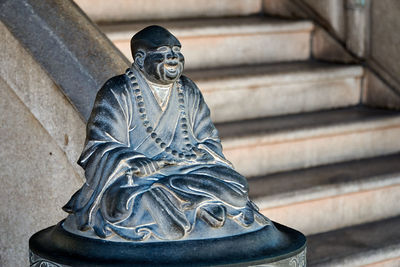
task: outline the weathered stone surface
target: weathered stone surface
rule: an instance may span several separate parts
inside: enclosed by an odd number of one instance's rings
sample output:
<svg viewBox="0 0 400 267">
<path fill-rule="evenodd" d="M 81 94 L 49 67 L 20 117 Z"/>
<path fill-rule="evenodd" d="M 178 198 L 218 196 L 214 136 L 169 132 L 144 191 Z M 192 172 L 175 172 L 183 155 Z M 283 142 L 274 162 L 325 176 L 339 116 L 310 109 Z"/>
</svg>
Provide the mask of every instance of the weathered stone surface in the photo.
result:
<svg viewBox="0 0 400 267">
<path fill-rule="evenodd" d="M 400 26 L 400 18 L 399 14 L 400 6 L 400 2 L 395 0 L 389 0 L 385 1 L 371 1 L 371 24 L 370 35 L 371 39 L 370 48 L 370 57 L 372 61 L 374 61 L 394 78 L 397 82 L 398 87 L 396 88 L 400 93 L 400 81 L 399 77 L 400 69 L 400 35 L 394 33 L 398 33 Z"/>
<path fill-rule="evenodd" d="M 350 106 L 360 103 L 361 87 L 361 78 L 364 70 L 358 66 L 333 65 L 323 64 L 299 63 L 286 63 L 219 69 L 215 69 L 187 72 L 187 76 L 194 80 L 201 90 L 211 110 L 211 115 L 214 122 L 220 122 L 304 112 Z"/>
<path fill-rule="evenodd" d="M 2 205 L 0 207 L 0 232 L 1 236 L 0 243 L 1 257 L 0 266 L 28 266 L 28 239 L 32 234 L 41 229 L 57 222 L 66 215 L 60 208 L 82 182 L 64 152 L 14 93 L 12 89 L 0 78 L 0 134 L 1 147 L 0 152 L 1 186 L 0 193 Z"/>
<path fill-rule="evenodd" d="M 400 197 L 400 185 L 395 185 L 386 187 L 349 194 L 345 194 L 332 197 L 328 197 L 308 202 L 301 202 L 287 206 L 282 206 L 274 208 L 260 210 L 267 215 L 273 220 L 280 220 L 282 223 L 300 230 L 306 234 L 311 234 L 324 232 L 361 223 L 369 222 L 386 218 L 400 214 L 398 200 Z M 334 216 L 328 216 L 328 214 L 334 214 Z M 299 215 L 303 220 L 298 219 Z"/>
<path fill-rule="evenodd" d="M 166 4 L 164 0 L 138 0 L 134 1 L 128 0 L 118 0 L 114 1 L 104 0 L 74 0 L 92 20 L 104 22 L 117 21 L 149 20 L 163 19 L 205 17 L 242 16 L 246 15 L 260 13 L 263 0 L 221 0 L 217 1 L 211 0 L 187 0 L 183 1 L 177 0 L 171 0 Z"/>
<path fill-rule="evenodd" d="M 52 223 L 57 222 L 66 215 L 60 208 L 83 181 L 82 169 L 75 163 L 83 146 L 85 129 L 83 121 L 76 110 L 45 72 L 7 29 L 4 24 L 0 22 L 0 33 L 3 38 L 0 47 L 0 55 L 3 60 L 0 65 L 1 94 L 0 117 L 0 141 L 2 145 L 0 156 L 1 182 L 1 199 L 3 203 L 0 214 L 1 236 L 0 246 L 3 252 L 0 262 L 1 266 L 27 266 L 27 239 L 35 232 Z"/>
<path fill-rule="evenodd" d="M 326 165 L 310 168 L 255 177 L 249 179 L 250 189 L 250 195 L 257 203 L 260 208 L 265 209 L 280 206 L 286 206 L 294 203 L 310 201 L 322 198 L 336 196 L 342 194 L 347 194 L 400 184 L 400 166 L 398 163 L 400 160 L 400 154 L 370 158 L 366 159 Z"/>
<path fill-rule="evenodd" d="M 5 0 L 0 3 L 0 18 L 12 33 L 31 54 L 71 101 L 84 119 L 88 119 L 97 90 L 111 77 L 124 71 L 129 63 L 99 30 L 82 12 L 73 2 L 60 0 L 45 0 L 41 1 L 29 0 Z M 29 17 L 29 24 L 25 19 Z"/>
<path fill-rule="evenodd" d="M 297 5 L 295 1 L 289 0 L 263 0 L 263 10 L 264 14 L 271 16 L 275 16 L 289 18 L 305 18 L 307 17 L 307 13 Z"/>
<path fill-rule="evenodd" d="M 400 217 L 395 217 L 390 219 L 359 225 L 330 232 L 314 235 L 308 237 L 308 265 L 313 266 L 341 266 L 345 267 L 358 266 L 390 267 L 399 266 L 400 252 Z"/>
<path fill-rule="evenodd" d="M 328 24 L 334 31 L 341 40 L 345 40 L 346 29 L 346 25 L 344 5 L 345 0 L 305 0 L 304 2 L 316 12 L 322 19 L 328 23 Z"/>
<path fill-rule="evenodd" d="M 395 257 L 397 258 L 393 258 L 381 261 L 374 263 L 368 265 L 368 267 L 395 267 L 400 266 L 400 257 Z M 396 250 L 395 249 L 393 254 L 398 254 Z M 377 257 L 379 261 L 379 259 L 381 257 Z"/>
<path fill-rule="evenodd" d="M 339 228 L 357 223 L 362 223 L 381 218 L 386 218 L 400 214 L 394 199 L 398 198 L 400 193 L 400 167 L 399 163 L 400 154 L 379 157 L 318 167 L 314 168 L 274 174 L 266 176 L 256 177 L 249 180 L 250 186 L 250 195 L 266 216 L 274 216 L 285 221 L 288 225 L 297 226 L 308 233 L 315 233 Z M 336 216 L 326 216 L 330 209 Z M 379 203 L 372 202 L 379 200 Z"/>
<path fill-rule="evenodd" d="M 85 124 L 77 111 L 64 95 L 57 85 L 49 78 L 47 74 L 42 68 L 26 50 L 22 46 L 8 30 L 3 23 L 0 22 L 0 35 L 4 38 L 0 45 L 0 56 L 2 59 L 0 71 L 0 76 L 30 111 L 65 153 L 74 169 L 83 177 L 83 171 L 76 163 L 77 160 L 83 147 L 85 132 Z"/>
<path fill-rule="evenodd" d="M 340 62 L 353 62 L 352 56 L 345 51 L 348 50 L 354 55 L 365 60 L 367 66 L 379 74 L 379 79 L 383 80 L 398 92 L 400 92 L 400 81 L 397 74 L 400 73 L 399 56 L 400 52 L 397 45 L 400 41 L 399 36 L 393 33 L 398 29 L 400 24 L 399 13 L 400 8 L 399 2 L 395 0 L 383 1 L 374 1 L 368 0 L 364 1 L 352 0 L 345 1 L 339 0 L 309 0 L 299 1 L 277 0 L 263 0 L 263 9 L 266 14 L 282 16 L 288 18 L 311 18 L 324 28 L 329 31 L 329 34 L 317 27 L 313 36 L 313 43 L 312 45 L 313 55 L 316 59 Z M 392 105 L 390 99 L 386 97 L 387 105 Z M 376 96 L 381 102 L 383 98 Z M 328 35 L 335 35 L 335 38 Z M 334 39 L 340 40 L 340 43 Z"/>
<path fill-rule="evenodd" d="M 224 152 L 234 165 L 238 171 L 247 176 L 261 175 L 280 171 L 310 167 L 318 165 L 395 153 L 400 150 L 400 140 L 398 136 L 400 132 L 400 118 L 399 113 L 381 110 L 360 109 L 356 108 L 281 117 L 252 120 L 239 123 L 228 123 L 217 125 L 223 140 Z"/>
<path fill-rule="evenodd" d="M 263 0 L 263 10 L 265 14 L 287 18 L 306 19 L 311 19 L 317 21 L 318 24 L 323 25 L 330 29 L 342 42 L 346 36 L 346 25 L 345 17 L 344 0 Z"/>
<path fill-rule="evenodd" d="M 222 19 L 192 20 L 176 22 L 154 22 L 168 29 L 182 42 L 182 51 L 185 55 L 185 69 L 202 68 L 283 61 L 291 61 L 308 59 L 310 55 L 310 34 L 313 27 L 312 23 L 305 21 L 297 22 L 256 18 L 238 18 L 234 19 Z M 131 58 L 130 45 L 130 38 L 135 32 L 148 25 L 143 23 L 136 23 L 134 24 L 119 24 L 103 26 L 101 28 L 126 57 Z"/>
<path fill-rule="evenodd" d="M 386 84 L 375 74 L 371 71 L 367 69 L 365 76 L 364 88 L 362 98 L 362 102 L 367 105 L 373 107 L 395 109 L 400 109 L 400 92 L 397 92 L 397 90 L 392 88 Z"/>
<path fill-rule="evenodd" d="M 325 30 L 320 27 L 315 27 L 312 40 L 312 53 L 313 57 L 319 60 L 323 60 L 333 62 L 350 63 L 354 63 L 355 59 L 347 52 L 345 48 L 328 34 Z"/>
<path fill-rule="evenodd" d="M 368 37 L 369 29 L 369 17 L 370 13 L 369 6 L 370 1 L 347 0 L 346 5 L 346 31 L 346 48 L 354 54 L 361 58 L 365 58 L 367 55 L 368 49 L 369 35 Z"/>
</svg>

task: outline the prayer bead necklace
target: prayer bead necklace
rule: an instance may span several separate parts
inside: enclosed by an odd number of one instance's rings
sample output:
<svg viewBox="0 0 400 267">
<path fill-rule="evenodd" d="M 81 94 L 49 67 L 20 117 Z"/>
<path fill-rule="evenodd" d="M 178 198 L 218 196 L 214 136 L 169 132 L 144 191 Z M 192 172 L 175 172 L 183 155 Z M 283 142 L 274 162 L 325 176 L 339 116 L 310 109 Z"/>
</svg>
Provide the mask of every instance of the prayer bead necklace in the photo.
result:
<svg viewBox="0 0 400 267">
<path fill-rule="evenodd" d="M 143 97 L 136 78 L 130 68 L 127 68 L 126 74 L 130 80 L 130 84 L 135 95 L 139 113 L 140 113 L 140 118 L 147 132 L 155 143 L 167 153 L 168 153 L 179 159 L 195 160 L 198 156 L 194 153 L 199 150 L 190 143 L 187 121 L 188 122 L 187 116 L 185 111 L 183 87 L 180 80 L 177 82 L 178 94 L 178 99 L 180 114 L 180 120 L 181 132 L 184 138 L 185 144 L 184 150 L 188 150 L 188 153 L 180 153 L 168 146 L 166 144 L 157 134 L 154 130 L 150 122 L 147 120 L 146 109 Z"/>
</svg>

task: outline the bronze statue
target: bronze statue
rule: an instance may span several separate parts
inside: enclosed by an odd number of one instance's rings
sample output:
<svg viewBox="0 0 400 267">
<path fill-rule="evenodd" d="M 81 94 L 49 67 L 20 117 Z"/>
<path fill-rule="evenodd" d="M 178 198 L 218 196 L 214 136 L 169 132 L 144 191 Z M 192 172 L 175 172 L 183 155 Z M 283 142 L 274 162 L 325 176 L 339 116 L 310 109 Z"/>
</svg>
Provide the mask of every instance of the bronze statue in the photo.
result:
<svg viewBox="0 0 400 267">
<path fill-rule="evenodd" d="M 150 26 L 135 34 L 131 40 L 131 46 L 134 62 L 125 74 L 114 77 L 107 81 L 98 93 L 87 127 L 86 145 L 78 162 L 85 170 L 86 182 L 64 207 L 65 211 L 72 213 L 65 224 L 67 229 L 89 230 L 93 229 L 96 235 L 103 238 L 116 234 L 125 239 L 139 241 L 157 239 L 166 240 L 204 238 L 223 236 L 229 233 L 240 233 L 257 230 L 270 222 L 257 211 L 256 206 L 248 199 L 248 185 L 246 179 L 234 170 L 230 162 L 224 158 L 217 130 L 210 119 L 210 112 L 199 89 L 189 78 L 181 75 L 184 67 L 184 57 L 181 52 L 181 44 L 170 32 L 159 26 Z M 207 227 L 222 230 L 218 231 L 207 231 Z"/>
<path fill-rule="evenodd" d="M 86 181 L 63 208 L 71 214 L 57 225 L 34 234 L 29 241 L 31 266 L 45 265 L 52 266 L 199 266 L 230 265 L 251 266 L 266 263 L 270 266 L 305 266 L 305 255 L 306 239 L 302 234 L 292 229 L 272 222 L 258 212 L 257 207 L 248 199 L 248 185 L 246 179 L 234 170 L 230 162 L 224 157 L 218 133 L 210 119 L 210 113 L 200 91 L 190 79 L 182 75 L 185 60 L 180 50 L 181 44 L 170 32 L 159 26 L 150 26 L 135 34 L 131 41 L 134 63 L 124 74 L 112 78 L 99 90 L 87 127 L 86 143 L 78 163 L 85 169 Z"/>
</svg>

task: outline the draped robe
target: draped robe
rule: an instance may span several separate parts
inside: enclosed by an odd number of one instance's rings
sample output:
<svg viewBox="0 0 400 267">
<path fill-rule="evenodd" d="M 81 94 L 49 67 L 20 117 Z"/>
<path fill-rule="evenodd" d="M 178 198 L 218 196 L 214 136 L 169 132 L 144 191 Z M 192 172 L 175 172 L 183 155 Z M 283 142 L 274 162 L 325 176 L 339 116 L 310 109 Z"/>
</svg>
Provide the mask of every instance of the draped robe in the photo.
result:
<svg viewBox="0 0 400 267">
<path fill-rule="evenodd" d="M 107 81 L 98 93 L 87 127 L 86 143 L 78 163 L 85 171 L 86 182 L 63 208 L 73 215 L 77 229 L 82 230 L 93 229 L 96 235 L 104 238 L 114 233 L 125 239 L 141 241 L 151 238 L 169 240 L 186 238 L 197 228 L 206 227 L 223 228 L 226 220 L 234 221 L 239 229 L 267 223 L 266 218 L 259 214 L 256 207 L 248 198 L 248 185 L 246 179 L 234 170 L 223 154 L 218 133 L 211 120 L 209 110 L 199 89 L 191 80 L 183 76 L 171 88 L 167 105 L 164 112 L 160 107 L 142 74 L 132 66 L 130 76 L 126 74 L 114 77 Z M 162 167 L 157 171 L 146 176 L 129 175 L 129 167 L 125 163 L 129 160 L 141 158 L 170 161 L 177 163 Z M 201 148 L 208 160 L 193 159 L 193 154 L 188 147 Z M 212 218 L 222 219 L 222 223 L 216 225 Z M 213 214 L 212 210 L 217 210 L 217 216 Z M 155 136 L 160 137 L 157 144 Z"/>
</svg>

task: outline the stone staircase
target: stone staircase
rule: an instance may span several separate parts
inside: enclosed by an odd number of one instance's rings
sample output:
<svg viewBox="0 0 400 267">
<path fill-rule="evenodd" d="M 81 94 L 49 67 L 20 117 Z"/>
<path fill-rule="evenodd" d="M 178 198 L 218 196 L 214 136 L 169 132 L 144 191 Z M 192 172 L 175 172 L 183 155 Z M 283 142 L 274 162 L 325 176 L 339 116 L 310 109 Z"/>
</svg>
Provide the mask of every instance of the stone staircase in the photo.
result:
<svg viewBox="0 0 400 267">
<path fill-rule="evenodd" d="M 74 0 L 98 24 L 100 28 L 127 57 L 131 59 L 129 44 L 131 36 L 140 29 L 151 24 L 158 24 L 167 28 L 181 40 L 186 61 L 185 75 L 193 79 L 202 91 L 210 108 L 223 142 L 225 155 L 231 160 L 238 171 L 249 178 L 250 194 L 265 215 L 278 222 L 296 228 L 309 236 L 308 266 L 400 266 L 400 260 L 400 135 L 400 112 L 375 109 L 361 105 L 364 72 L 361 66 L 318 62 L 312 59 L 311 52 L 314 24 L 309 21 L 294 21 L 262 17 L 261 12 L 262 0 L 180 1 L 142 0 L 133 2 L 125 0 L 106 1 Z"/>
<path fill-rule="evenodd" d="M 134 33 L 151 24 L 160 24 L 171 31 L 182 42 L 182 51 L 185 56 L 185 69 L 205 68 L 248 64 L 265 63 L 300 60 L 306 60 L 310 53 L 310 36 L 313 25 L 309 21 L 292 22 L 251 16 L 240 18 L 218 18 L 178 20 L 167 22 L 161 21 L 122 23 L 100 26 L 102 30 L 127 57 L 131 59 L 130 44 L 130 39 Z"/>
</svg>

